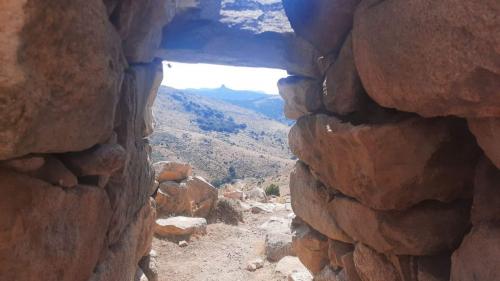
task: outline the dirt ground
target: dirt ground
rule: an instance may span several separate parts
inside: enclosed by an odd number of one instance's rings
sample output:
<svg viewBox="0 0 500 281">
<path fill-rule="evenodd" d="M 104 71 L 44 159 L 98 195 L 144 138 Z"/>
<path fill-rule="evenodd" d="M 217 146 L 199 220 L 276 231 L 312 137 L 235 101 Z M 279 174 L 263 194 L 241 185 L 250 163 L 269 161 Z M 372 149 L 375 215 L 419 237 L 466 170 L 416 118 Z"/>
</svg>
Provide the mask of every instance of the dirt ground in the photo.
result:
<svg viewBox="0 0 500 281">
<path fill-rule="evenodd" d="M 265 231 L 259 229 L 258 227 L 272 216 L 286 217 L 290 211 L 281 211 L 273 214 L 253 214 L 245 212 L 244 223 L 237 226 L 233 226 L 219 223 L 209 225 L 207 229 L 207 235 L 191 239 L 187 247 L 181 248 L 175 243 L 155 238 L 153 242 L 153 248 L 158 254 L 159 281 L 266 281 L 283 280 L 283 278 L 274 274 L 275 264 L 268 262 L 264 256 L 264 249 Z M 247 262 L 260 257 L 265 261 L 264 267 L 254 272 L 246 271 Z"/>
</svg>

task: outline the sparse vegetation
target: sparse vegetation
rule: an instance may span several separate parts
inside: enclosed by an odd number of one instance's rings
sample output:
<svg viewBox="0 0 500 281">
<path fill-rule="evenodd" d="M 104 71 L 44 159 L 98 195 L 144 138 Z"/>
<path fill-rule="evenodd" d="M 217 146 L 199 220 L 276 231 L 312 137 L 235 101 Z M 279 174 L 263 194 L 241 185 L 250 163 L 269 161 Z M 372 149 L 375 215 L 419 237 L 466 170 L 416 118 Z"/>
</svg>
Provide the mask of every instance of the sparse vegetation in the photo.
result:
<svg viewBox="0 0 500 281">
<path fill-rule="evenodd" d="M 222 112 L 214 109 L 207 106 L 196 103 L 192 101 L 187 100 L 185 96 L 182 96 L 178 94 L 173 94 L 172 96 L 175 100 L 179 101 L 187 112 L 194 113 L 197 117 L 194 121 L 201 130 L 206 131 L 210 131 L 232 133 L 237 133 L 241 130 L 246 129 L 247 125 L 237 123 L 231 116 L 227 116 Z"/>
<path fill-rule="evenodd" d="M 275 184 L 270 184 L 269 186 L 265 188 L 265 191 L 266 195 L 270 196 L 271 195 L 280 196 L 279 186 Z"/>
</svg>

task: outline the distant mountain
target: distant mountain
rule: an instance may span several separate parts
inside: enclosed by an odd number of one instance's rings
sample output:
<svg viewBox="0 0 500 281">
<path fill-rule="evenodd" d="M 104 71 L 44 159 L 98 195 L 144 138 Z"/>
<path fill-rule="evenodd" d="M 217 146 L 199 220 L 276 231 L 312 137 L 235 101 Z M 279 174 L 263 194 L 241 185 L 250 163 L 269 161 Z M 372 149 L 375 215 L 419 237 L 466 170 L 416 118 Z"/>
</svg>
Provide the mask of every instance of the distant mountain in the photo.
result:
<svg viewBox="0 0 500 281">
<path fill-rule="evenodd" d="M 153 161 L 169 160 L 187 162 L 193 165 L 196 174 L 203 176 L 216 185 L 220 185 L 236 179 L 254 178 L 259 179 L 268 179 L 283 175 L 287 178 L 294 162 L 293 157 L 288 147 L 287 137 L 289 126 L 265 116 L 258 112 L 235 104 L 244 100 L 231 103 L 205 94 L 196 94 L 191 90 L 178 90 L 162 86 L 159 90 L 153 109 L 155 118 L 155 130 L 151 138 L 151 144 L 153 148 Z M 264 95 L 256 100 L 272 99 L 272 96 Z M 234 90 L 222 91 L 232 97 Z M 254 92 L 249 92 L 248 95 L 259 95 Z M 265 105 L 258 108 L 264 109 Z"/>
<path fill-rule="evenodd" d="M 274 120 L 287 124 L 291 124 L 291 121 L 285 118 L 283 109 L 284 105 L 283 99 L 277 95 L 271 95 L 260 92 L 240 90 L 233 90 L 222 85 L 220 88 L 210 89 L 203 88 L 201 89 L 187 89 L 182 91 L 219 100 L 252 110 Z"/>
</svg>

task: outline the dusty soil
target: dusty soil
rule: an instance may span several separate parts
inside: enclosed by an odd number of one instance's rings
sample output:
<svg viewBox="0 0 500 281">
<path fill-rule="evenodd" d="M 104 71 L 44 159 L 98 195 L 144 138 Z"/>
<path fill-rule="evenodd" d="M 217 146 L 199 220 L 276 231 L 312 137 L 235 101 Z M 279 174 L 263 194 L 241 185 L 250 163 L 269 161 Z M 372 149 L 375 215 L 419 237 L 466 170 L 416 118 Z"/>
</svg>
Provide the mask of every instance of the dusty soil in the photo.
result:
<svg viewBox="0 0 500 281">
<path fill-rule="evenodd" d="M 237 226 L 226 225 L 221 223 L 212 224 L 207 227 L 207 235 L 190 239 L 188 247 L 182 248 L 175 243 L 155 238 L 153 242 L 153 248 L 158 254 L 159 281 L 265 281 L 284 280 L 279 276 L 274 274 L 275 264 L 267 261 L 264 256 L 264 249 L 265 231 L 259 229 L 258 227 L 272 216 L 286 217 L 291 211 L 281 211 L 271 214 L 253 214 L 245 212 L 245 222 Z M 264 267 L 254 272 L 246 271 L 247 262 L 259 257 L 266 261 Z"/>
</svg>

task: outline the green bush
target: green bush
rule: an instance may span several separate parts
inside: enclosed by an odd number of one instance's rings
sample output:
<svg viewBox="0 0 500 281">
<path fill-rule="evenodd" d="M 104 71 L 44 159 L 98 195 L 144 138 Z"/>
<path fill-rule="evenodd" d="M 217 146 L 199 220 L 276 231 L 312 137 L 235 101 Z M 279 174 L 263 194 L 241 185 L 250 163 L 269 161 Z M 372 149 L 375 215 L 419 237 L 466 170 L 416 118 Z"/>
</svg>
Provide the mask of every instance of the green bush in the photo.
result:
<svg viewBox="0 0 500 281">
<path fill-rule="evenodd" d="M 280 196 L 279 186 L 275 184 L 272 184 L 265 188 L 265 192 L 267 196 L 271 195 Z"/>
</svg>

